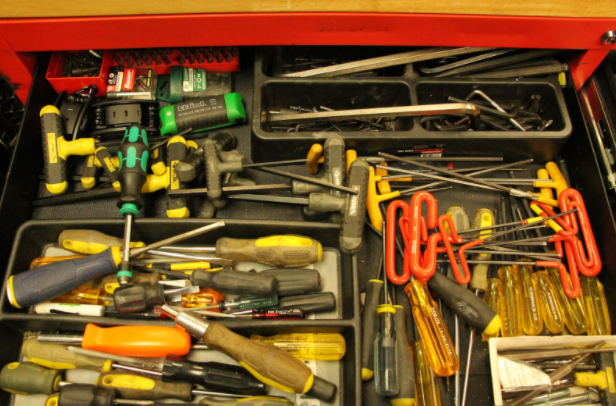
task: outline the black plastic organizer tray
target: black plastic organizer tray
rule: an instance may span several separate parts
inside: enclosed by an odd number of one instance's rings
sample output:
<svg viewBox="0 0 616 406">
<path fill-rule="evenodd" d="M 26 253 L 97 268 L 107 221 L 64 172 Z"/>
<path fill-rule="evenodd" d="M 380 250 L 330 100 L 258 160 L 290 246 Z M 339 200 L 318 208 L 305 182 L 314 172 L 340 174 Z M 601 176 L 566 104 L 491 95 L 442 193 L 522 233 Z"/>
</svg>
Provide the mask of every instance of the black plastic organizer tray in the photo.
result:
<svg viewBox="0 0 616 406">
<path fill-rule="evenodd" d="M 20 228 L 16 236 L 7 272 L 0 302 L 0 318 L 6 326 L 10 326 L 20 332 L 32 331 L 51 332 L 82 332 L 88 322 L 101 326 L 134 325 L 159 325 L 174 326 L 171 319 L 143 320 L 109 317 L 90 317 L 56 314 L 39 315 L 11 306 L 6 297 L 6 279 L 12 275 L 27 270 L 32 259 L 39 256 L 48 245 L 57 244 L 58 235 L 65 229 L 91 229 L 115 236 L 122 236 L 124 224 L 123 220 L 98 220 L 82 221 L 69 220 L 65 221 L 28 221 Z M 336 294 L 337 306 L 340 310 L 341 319 L 330 319 L 271 321 L 252 321 L 248 320 L 232 321 L 224 319 L 223 323 L 236 332 L 248 336 L 252 334 L 270 335 L 297 332 L 326 333 L 341 333 L 346 341 L 346 355 L 340 362 L 340 381 L 337 405 L 356 405 L 360 400 L 360 366 L 357 361 L 360 357 L 360 313 L 356 264 L 351 255 L 340 253 L 338 269 L 326 269 L 315 267 L 323 274 L 327 272 L 337 273 L 339 290 Z M 254 238 L 275 234 L 293 234 L 311 237 L 321 242 L 324 249 L 331 249 L 340 252 L 338 244 L 338 226 L 332 224 L 246 220 L 225 220 L 226 226 L 186 241 L 188 245 L 211 245 L 223 236 L 235 238 Z M 140 219 L 133 224 L 133 235 L 135 239 L 149 243 L 200 227 L 217 220 L 191 220 L 179 221 L 159 219 Z"/>
<path fill-rule="evenodd" d="M 335 110 L 447 103 L 448 96 L 464 99 L 472 90 L 480 89 L 499 102 L 521 103 L 535 94 L 541 95 L 541 118 L 554 121 L 545 131 L 441 131 L 427 131 L 420 124 L 420 118 L 402 117 L 393 122 L 393 131 L 341 131 L 336 133 L 344 139 L 347 147 L 356 149 L 359 155 L 376 155 L 380 150 L 392 153 L 411 150 L 443 148 L 443 155 L 502 155 L 510 160 L 531 157 L 541 160 L 550 160 L 556 157 L 571 134 L 572 128 L 561 88 L 556 78 L 511 80 L 436 79 L 419 77 L 410 65 L 381 69 L 373 76 L 344 76 L 329 78 L 289 78 L 278 75 L 284 61 L 304 51 L 315 57 L 355 60 L 403 52 L 402 48 L 346 47 L 266 47 L 259 50 L 255 59 L 254 106 L 252 118 L 252 159 L 257 162 L 295 157 L 304 154 L 313 143 L 324 140 L 329 132 L 276 132 L 266 120 L 266 113 L 296 106 L 307 108 L 324 106 Z"/>
</svg>

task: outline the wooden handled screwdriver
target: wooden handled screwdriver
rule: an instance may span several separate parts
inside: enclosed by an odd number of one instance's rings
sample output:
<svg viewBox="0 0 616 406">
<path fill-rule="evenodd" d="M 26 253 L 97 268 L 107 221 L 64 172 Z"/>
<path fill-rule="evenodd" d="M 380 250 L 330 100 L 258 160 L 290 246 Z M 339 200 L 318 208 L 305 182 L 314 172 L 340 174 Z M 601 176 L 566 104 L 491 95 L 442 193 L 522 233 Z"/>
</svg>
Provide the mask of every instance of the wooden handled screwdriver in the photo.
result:
<svg viewBox="0 0 616 406">
<path fill-rule="evenodd" d="M 231 331 L 220 323 L 207 321 L 189 312 L 176 310 L 166 305 L 160 309 L 166 314 L 175 319 L 177 327 L 198 338 L 203 338 L 203 342 L 210 348 L 220 351 L 230 356 L 259 380 L 271 386 L 290 393 L 303 393 L 324 401 L 331 402 L 336 396 L 337 388 L 334 384 L 314 375 L 306 365 L 288 353 L 271 345 L 262 344 L 241 336 Z"/>
</svg>

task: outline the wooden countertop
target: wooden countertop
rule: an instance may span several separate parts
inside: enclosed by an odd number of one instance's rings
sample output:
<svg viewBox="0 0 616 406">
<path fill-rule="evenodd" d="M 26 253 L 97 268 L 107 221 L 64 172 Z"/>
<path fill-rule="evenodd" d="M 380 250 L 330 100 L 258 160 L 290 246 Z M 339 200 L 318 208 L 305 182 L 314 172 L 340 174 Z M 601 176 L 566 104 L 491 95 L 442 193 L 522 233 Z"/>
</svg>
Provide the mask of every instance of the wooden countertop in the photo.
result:
<svg viewBox="0 0 616 406">
<path fill-rule="evenodd" d="M 0 5 L 0 18 L 59 17 L 92 16 L 107 16 L 157 14 L 233 13 L 284 12 L 335 12 L 459 14 L 526 16 L 594 18 L 616 18 L 616 2 L 612 0 L 537 0 L 533 1 L 519 0 L 376 0 L 369 1 L 337 0 L 225 0 L 221 1 L 203 0 L 198 1 L 190 0 L 106 0 L 102 1 L 90 0 L 66 0 L 62 1 L 38 0 L 1 0 Z"/>
</svg>

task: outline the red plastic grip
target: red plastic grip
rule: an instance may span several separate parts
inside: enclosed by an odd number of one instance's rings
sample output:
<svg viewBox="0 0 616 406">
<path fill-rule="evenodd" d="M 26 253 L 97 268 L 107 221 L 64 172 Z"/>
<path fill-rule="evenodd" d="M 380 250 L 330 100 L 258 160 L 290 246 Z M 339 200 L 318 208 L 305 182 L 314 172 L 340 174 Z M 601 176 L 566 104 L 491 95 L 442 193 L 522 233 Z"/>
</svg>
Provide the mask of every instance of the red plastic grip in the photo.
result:
<svg viewBox="0 0 616 406">
<path fill-rule="evenodd" d="M 386 235 L 386 260 L 385 264 L 387 276 L 391 283 L 400 285 L 407 283 L 410 279 L 410 269 L 408 272 L 406 264 L 403 268 L 403 275 L 398 275 L 395 265 L 396 265 L 396 246 L 395 242 L 396 236 L 396 216 L 398 209 L 402 210 L 402 218 L 408 218 L 410 211 L 410 207 L 404 200 L 393 200 L 388 206 L 387 212 Z M 406 263 L 407 259 L 406 250 L 405 248 L 404 260 Z M 405 234 L 403 233 L 403 239 Z"/>
</svg>

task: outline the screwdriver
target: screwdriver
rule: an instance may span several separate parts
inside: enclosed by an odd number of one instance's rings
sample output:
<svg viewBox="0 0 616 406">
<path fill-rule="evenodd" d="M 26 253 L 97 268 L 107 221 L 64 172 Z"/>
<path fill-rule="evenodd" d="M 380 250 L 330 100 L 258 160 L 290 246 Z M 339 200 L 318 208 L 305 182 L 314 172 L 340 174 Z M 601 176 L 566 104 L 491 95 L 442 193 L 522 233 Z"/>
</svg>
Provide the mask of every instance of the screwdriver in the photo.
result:
<svg viewBox="0 0 616 406">
<path fill-rule="evenodd" d="M 185 294 L 181 295 L 181 307 L 192 308 L 197 307 L 201 307 L 205 305 L 218 305 L 224 297 L 222 294 L 211 289 L 205 288 L 200 288 L 198 293 L 189 294 Z"/>
<path fill-rule="evenodd" d="M 105 291 L 100 288 L 90 288 L 83 286 L 81 286 L 68 293 L 51 299 L 50 302 L 57 303 L 89 304 L 94 305 L 108 305 L 110 298 L 105 296 Z"/>
<path fill-rule="evenodd" d="M 586 306 L 586 313 L 588 321 L 588 335 L 611 335 L 611 325 L 610 318 L 603 286 L 599 281 L 597 277 L 587 277 L 580 274 L 580 280 L 583 298 Z"/>
<path fill-rule="evenodd" d="M 383 297 L 382 304 L 377 307 L 377 316 L 379 327 L 374 342 L 374 364 L 375 386 L 376 394 L 382 396 L 394 396 L 398 394 L 400 389 L 399 383 L 398 358 L 396 353 L 397 349 L 397 340 L 395 318 L 396 309 L 388 302 L 388 293 L 387 274 L 383 272 Z M 386 233 L 381 233 L 382 239 L 382 255 L 383 261 L 386 257 Z M 382 231 L 387 228 L 382 223 Z"/>
<path fill-rule="evenodd" d="M 154 286 L 158 284 L 166 285 L 171 281 L 161 280 L 160 276 L 162 275 L 157 272 L 137 272 L 133 271 L 133 278 L 132 282 L 135 284 L 140 284 L 150 286 Z M 107 275 L 102 279 L 101 284 L 104 290 L 108 294 L 113 294 L 115 290 L 120 287 L 117 281 L 117 277 L 114 275 Z"/>
<path fill-rule="evenodd" d="M 553 334 L 559 334 L 563 332 L 565 326 L 561 308 L 556 297 L 557 293 L 553 290 L 551 285 L 548 280 L 548 276 L 546 271 L 540 271 L 533 273 L 532 277 L 537 286 L 539 305 L 543 320 L 549 332 Z"/>
<path fill-rule="evenodd" d="M 116 391 L 117 396 L 124 399 L 139 400 L 158 400 L 170 398 L 190 402 L 197 395 L 205 395 L 236 398 L 243 398 L 249 396 L 237 394 L 225 393 L 194 389 L 195 385 L 190 382 L 167 382 L 159 377 L 154 377 L 143 374 L 120 370 L 114 370 L 109 372 L 105 372 L 99 375 L 96 382 L 96 386 L 101 389 L 112 389 Z M 114 363 L 114 369 L 120 366 Z"/>
<path fill-rule="evenodd" d="M 0 388 L 10 393 L 22 395 L 39 394 L 50 394 L 58 391 L 63 374 L 62 370 L 52 369 L 48 369 L 40 365 L 33 363 L 12 362 L 4 366 L 0 372 Z"/>
<path fill-rule="evenodd" d="M 335 295 L 331 292 L 321 292 L 304 295 L 288 296 L 280 299 L 279 304 L 275 307 L 278 309 L 302 309 L 306 314 L 333 311 L 336 309 L 336 300 Z"/>
<path fill-rule="evenodd" d="M 129 286 L 117 288 L 114 292 L 113 299 L 115 311 L 121 314 L 143 312 L 150 308 L 164 304 L 167 296 L 179 294 L 178 290 L 165 291 L 162 285 L 158 284 L 150 286 L 139 284 L 134 284 Z M 190 293 L 195 293 L 195 290 L 198 291 L 198 287 L 192 286 L 188 288 Z"/>
<path fill-rule="evenodd" d="M 163 357 L 169 354 L 176 355 L 185 355 L 190 349 L 191 344 L 189 335 L 184 332 L 174 328 L 159 326 L 123 326 L 104 328 L 99 327 L 93 324 L 87 324 L 83 335 L 39 334 L 38 341 L 45 342 L 71 344 L 81 344 L 82 348 L 113 354 L 152 358 Z"/>
<path fill-rule="evenodd" d="M 78 253 L 88 255 L 97 254 L 104 251 L 109 248 L 115 246 L 123 246 L 124 242 L 122 239 L 110 236 L 98 231 L 92 230 L 70 229 L 62 232 L 58 238 L 58 244 L 64 249 Z M 130 248 L 137 248 L 146 246 L 143 242 L 130 242 Z"/>
<path fill-rule="evenodd" d="M 283 334 L 266 337 L 252 334 L 249 339 L 265 344 L 269 344 L 284 350 L 295 357 L 301 360 L 339 360 L 344 357 L 346 349 L 346 343 L 344 338 L 341 334 L 333 333 L 294 333 L 290 334 Z"/>
<path fill-rule="evenodd" d="M 226 311 L 230 311 L 267 308 L 275 306 L 279 304 L 278 298 L 275 296 L 265 297 L 246 296 L 228 300 L 221 300 L 219 304 L 200 307 L 194 307 L 186 310 L 193 311 L 215 309 L 219 309 L 221 312 Z"/>
<path fill-rule="evenodd" d="M 51 104 L 42 108 L 40 112 L 41 130 L 42 136 L 44 163 L 44 171 L 47 179 L 46 184 L 47 191 L 57 195 L 63 193 L 68 189 L 66 162 L 69 155 L 92 155 L 95 151 L 95 139 L 91 138 L 84 138 L 73 141 L 65 141 L 64 121 L 58 109 Z"/>
<path fill-rule="evenodd" d="M 291 235 L 275 235 L 253 239 L 237 239 L 224 237 L 217 240 L 215 247 L 199 247 L 198 252 L 215 253 L 217 257 L 228 259 L 237 262 L 257 262 L 279 267 L 300 267 L 316 263 L 322 259 L 322 245 L 317 241 L 307 237 Z M 172 246 L 168 249 L 174 249 Z"/>
<path fill-rule="evenodd" d="M 581 295 L 574 299 L 571 298 L 566 295 L 563 290 L 562 283 L 558 270 L 554 268 L 547 268 L 548 282 L 550 285 L 550 289 L 555 293 L 555 297 L 561 310 L 565 325 L 571 333 L 578 335 L 586 332 L 589 324 L 585 310 L 583 295 Z"/>
<path fill-rule="evenodd" d="M 303 393 L 315 398 L 331 403 L 336 396 L 337 386 L 321 378 L 314 376 L 310 370 L 305 364 L 286 352 L 273 346 L 258 343 L 234 333 L 220 323 L 207 321 L 186 311 L 177 311 L 165 305 L 160 309 L 166 314 L 175 319 L 177 326 L 190 332 L 190 334 L 200 339 L 210 348 L 221 351 L 237 361 L 254 376 L 261 381 L 278 389 L 291 393 Z"/>
<path fill-rule="evenodd" d="M 125 219 L 124 241 L 123 248 L 123 257 L 118 267 L 117 275 L 120 286 L 127 286 L 133 277 L 129 265 L 129 257 L 133 218 L 139 215 L 139 210 L 143 204 L 141 197 L 141 190 L 147 179 L 147 171 L 149 155 L 149 147 L 146 128 L 140 125 L 131 125 L 126 130 L 118 151 L 119 166 L 118 179 L 121 186 L 120 198 L 118 202 L 120 213 Z"/>
<path fill-rule="evenodd" d="M 518 278 L 514 269 L 517 265 L 499 268 L 498 272 L 501 282 L 501 301 L 499 307 L 502 324 L 502 337 L 515 337 L 523 335 L 522 324 L 521 303 L 521 294 L 519 288 Z"/>
<path fill-rule="evenodd" d="M 272 276 L 277 280 L 277 287 L 274 293 L 281 297 L 308 294 L 321 290 L 321 279 L 319 271 L 315 269 L 295 269 L 288 268 L 284 269 L 269 269 L 258 272 L 260 273 L 258 274 Z"/>
<path fill-rule="evenodd" d="M 48 265 L 13 275 L 8 280 L 6 290 L 9 302 L 15 307 L 19 308 L 31 306 L 37 303 L 49 300 L 79 287 L 94 279 L 114 273 L 122 259 L 120 251 L 120 247 L 114 246 L 98 254 L 76 259 L 52 263 Z M 129 254 L 131 259 L 135 258 L 148 251 L 156 249 L 164 245 L 172 244 L 224 226 L 226 224 L 222 221 L 198 228 L 140 248 L 133 248 Z"/>
<path fill-rule="evenodd" d="M 427 286 L 418 281 L 411 275 L 411 281 L 405 286 L 405 290 L 411 302 L 414 319 L 424 344 L 425 349 L 429 359 L 430 364 L 434 373 L 440 376 L 452 376 L 459 367 L 459 359 L 456 354 L 455 349 L 448 331 L 445 326 L 441 312 L 428 291 Z M 437 274 L 436 272 L 431 279 Z"/>
<path fill-rule="evenodd" d="M 131 371 L 162 378 L 166 380 L 185 381 L 204 386 L 210 390 L 250 395 L 260 395 L 265 393 L 266 388 L 264 384 L 256 379 L 242 367 L 216 362 L 195 362 L 187 361 L 179 357 L 167 355 L 163 361 L 153 362 L 146 366 L 140 358 L 122 357 L 113 364 L 113 368 Z M 92 357 L 106 359 L 110 356 L 102 352 L 86 350 L 76 347 L 70 347 L 70 351 Z"/>
<path fill-rule="evenodd" d="M 493 310 L 498 314 L 500 314 L 500 305 L 501 287 L 501 283 L 500 279 L 496 278 L 487 278 L 487 288 L 484 295 L 484 302 Z M 484 341 L 488 341 L 489 338 L 498 337 L 500 333 L 500 329 L 499 329 L 491 334 L 482 333 L 482 337 Z"/>
<path fill-rule="evenodd" d="M 404 307 L 400 305 L 395 304 L 395 286 L 392 284 L 392 303 L 396 311 L 395 316 L 396 350 L 397 366 L 399 376 L 404 378 L 399 379 L 399 392 L 390 399 L 391 406 L 413 406 L 415 402 L 415 380 L 413 356 L 408 339 L 406 328 L 406 323 L 407 315 Z"/>
<path fill-rule="evenodd" d="M 233 316 L 237 318 L 265 319 L 270 320 L 299 320 L 304 318 L 304 311 L 301 309 L 270 309 L 261 311 L 257 310 L 248 310 L 240 312 L 234 312 Z M 212 316 L 216 318 L 216 315 Z"/>
<path fill-rule="evenodd" d="M 72 255 L 70 256 L 47 257 L 38 257 L 33 260 L 30 265 L 29 269 L 32 269 L 47 265 L 51 263 L 57 262 L 74 259 L 82 258 L 84 255 Z"/>
<path fill-rule="evenodd" d="M 372 378 L 374 371 L 374 342 L 378 326 L 377 317 L 377 307 L 382 303 L 383 281 L 379 279 L 382 273 L 384 258 L 381 259 L 377 275 L 375 279 L 370 279 L 367 284 L 365 294 L 365 302 L 362 311 L 362 357 L 361 361 L 362 369 L 362 380 L 366 381 Z"/>
<path fill-rule="evenodd" d="M 190 280 L 193 285 L 205 288 L 209 288 L 224 294 L 264 296 L 276 295 L 279 282 L 271 274 L 240 271 L 225 269 L 214 271 L 208 271 L 197 268 L 190 276 Z M 184 275 L 180 274 L 178 276 L 184 277 Z"/>
<path fill-rule="evenodd" d="M 535 336 L 541 334 L 544 324 L 538 306 L 538 298 L 536 281 L 532 279 L 533 271 L 531 266 L 524 265 L 520 265 L 512 269 L 517 270 L 517 275 L 520 286 L 520 291 L 522 302 L 522 306 L 520 310 L 522 314 L 522 326 L 524 334 L 530 336 Z"/>
<path fill-rule="evenodd" d="M 438 383 L 430 366 L 429 360 L 426 356 L 422 340 L 420 339 L 413 342 L 411 346 L 414 357 L 415 391 L 415 406 L 441 406 L 440 393 Z"/>
<path fill-rule="evenodd" d="M 51 369 L 85 369 L 104 372 L 112 370 L 112 360 L 103 358 L 103 359 L 77 354 L 68 350 L 66 346 L 58 344 L 39 342 L 36 337 L 32 337 L 24 341 L 22 348 L 22 355 L 32 362 Z"/>
<path fill-rule="evenodd" d="M 242 367 L 217 362 L 195 363 L 167 357 L 160 371 L 140 368 L 126 365 L 114 364 L 114 368 L 122 370 L 126 370 L 152 376 L 159 377 L 164 380 L 188 382 L 203 386 L 209 390 L 227 393 L 235 393 L 245 395 L 263 395 L 266 391 L 266 385 L 255 378 Z"/>
</svg>

